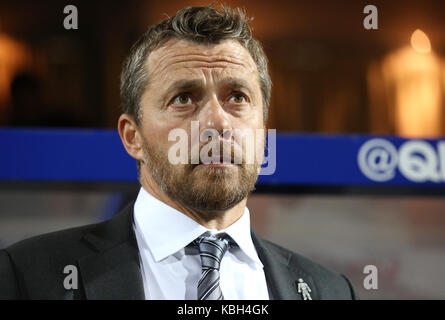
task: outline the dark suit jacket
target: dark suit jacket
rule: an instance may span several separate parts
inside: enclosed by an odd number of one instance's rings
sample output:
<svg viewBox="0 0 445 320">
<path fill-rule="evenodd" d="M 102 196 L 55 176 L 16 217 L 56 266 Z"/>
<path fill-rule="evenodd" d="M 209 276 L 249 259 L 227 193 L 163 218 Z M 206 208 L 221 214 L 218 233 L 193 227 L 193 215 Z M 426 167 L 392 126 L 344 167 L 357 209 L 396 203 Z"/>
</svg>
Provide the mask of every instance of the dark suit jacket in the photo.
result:
<svg viewBox="0 0 445 320">
<path fill-rule="evenodd" d="M 144 299 L 143 283 L 140 269 L 138 248 L 132 226 L 134 201 L 111 219 L 100 223 L 51 233 L 24 240 L 0 251 L 0 299 Z M 345 276 L 334 273 L 299 255 L 272 243 L 259 239 L 252 231 L 252 237 L 260 259 L 263 264 L 271 299 L 294 299 L 301 300 L 302 296 L 297 291 L 297 281 L 300 277 L 310 286 L 312 299 L 358 299 L 351 284 Z M 68 274 L 62 273 L 66 265 L 77 266 L 79 281 L 78 289 L 65 290 L 63 283 Z"/>
</svg>

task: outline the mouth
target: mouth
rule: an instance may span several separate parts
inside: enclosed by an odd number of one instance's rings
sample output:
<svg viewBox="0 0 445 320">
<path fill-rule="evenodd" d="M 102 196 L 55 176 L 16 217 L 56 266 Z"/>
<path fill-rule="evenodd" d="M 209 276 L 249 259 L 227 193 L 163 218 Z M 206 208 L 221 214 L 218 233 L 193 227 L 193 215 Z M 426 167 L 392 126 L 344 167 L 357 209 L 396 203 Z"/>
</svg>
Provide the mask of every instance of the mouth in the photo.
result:
<svg viewBox="0 0 445 320">
<path fill-rule="evenodd" d="M 219 162 L 211 161 L 213 162 L 205 163 L 200 160 L 199 164 L 196 166 L 213 167 L 233 167 L 239 165 L 234 163 L 231 158 L 224 158 L 223 155 L 221 155 L 219 160 L 220 160 Z"/>
<path fill-rule="evenodd" d="M 215 163 L 203 164 L 204 163 L 200 164 L 197 166 L 212 167 L 231 167 L 235 166 L 235 164 L 227 163 Z"/>
</svg>

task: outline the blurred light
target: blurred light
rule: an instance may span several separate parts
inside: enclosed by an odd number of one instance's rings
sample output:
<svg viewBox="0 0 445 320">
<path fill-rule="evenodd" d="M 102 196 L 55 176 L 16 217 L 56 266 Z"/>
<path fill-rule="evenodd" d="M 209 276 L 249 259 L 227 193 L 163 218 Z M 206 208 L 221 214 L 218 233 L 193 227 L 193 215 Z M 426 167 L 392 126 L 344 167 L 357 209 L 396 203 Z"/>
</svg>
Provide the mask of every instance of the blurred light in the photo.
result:
<svg viewBox="0 0 445 320">
<path fill-rule="evenodd" d="M 411 45 L 416 52 L 421 53 L 430 53 L 431 51 L 431 45 L 430 41 L 428 37 L 424 32 L 419 29 L 416 29 L 411 36 Z"/>
<path fill-rule="evenodd" d="M 414 52 L 411 48 L 407 47 L 399 50 L 387 56 L 384 61 L 382 66 L 386 89 L 389 94 L 390 100 L 389 105 L 392 110 L 395 123 L 396 134 L 411 138 L 418 137 L 433 137 L 441 135 L 442 129 L 442 104 L 440 59 L 432 53 L 427 55 Z"/>
<path fill-rule="evenodd" d="M 12 38 L 5 34 L 0 34 L 0 108 L 6 105 L 9 99 L 10 84 L 16 72 L 26 68 L 30 61 L 31 55 L 25 44 Z"/>
</svg>

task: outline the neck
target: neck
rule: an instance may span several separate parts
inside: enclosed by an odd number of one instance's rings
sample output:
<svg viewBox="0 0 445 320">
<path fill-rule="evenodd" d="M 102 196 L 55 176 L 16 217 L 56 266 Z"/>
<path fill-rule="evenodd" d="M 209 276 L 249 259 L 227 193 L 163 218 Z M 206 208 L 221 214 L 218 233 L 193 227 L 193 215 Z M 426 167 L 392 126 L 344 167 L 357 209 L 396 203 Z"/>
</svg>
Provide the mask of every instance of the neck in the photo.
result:
<svg viewBox="0 0 445 320">
<path fill-rule="evenodd" d="M 154 197 L 187 216 L 196 221 L 196 222 L 209 229 L 223 230 L 238 220 L 243 214 L 246 206 L 247 198 L 244 199 L 233 207 L 226 210 L 218 210 L 202 212 L 183 205 L 170 197 L 164 192 L 147 172 L 143 173 L 141 169 L 141 177 L 140 181 L 143 188 Z"/>
</svg>

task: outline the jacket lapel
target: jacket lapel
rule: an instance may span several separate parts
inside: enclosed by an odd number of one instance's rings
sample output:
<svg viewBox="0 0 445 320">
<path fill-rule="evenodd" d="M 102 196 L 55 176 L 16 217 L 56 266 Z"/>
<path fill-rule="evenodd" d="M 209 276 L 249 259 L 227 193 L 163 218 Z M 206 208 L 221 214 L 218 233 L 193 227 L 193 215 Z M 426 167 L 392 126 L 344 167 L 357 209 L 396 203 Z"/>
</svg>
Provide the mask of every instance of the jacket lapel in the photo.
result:
<svg viewBox="0 0 445 320">
<path fill-rule="evenodd" d="M 258 238 L 252 230 L 252 239 L 257 251 L 258 255 L 264 266 L 265 275 L 270 294 L 272 300 L 302 300 L 302 295 L 298 291 L 297 287 L 298 279 L 302 279 L 308 284 L 311 289 L 311 295 L 312 299 L 317 299 L 317 295 L 315 286 L 312 277 L 299 268 L 297 262 L 291 253 L 280 249 L 280 248 Z"/>
<path fill-rule="evenodd" d="M 82 239 L 94 248 L 95 253 L 85 256 L 78 260 L 79 269 L 86 299 L 104 299 L 108 300 L 117 299 L 123 300 L 136 299 L 145 299 L 139 261 L 139 254 L 132 226 L 134 201 L 132 202 L 116 216 L 110 220 L 98 225 L 98 227 L 85 235 Z"/>
</svg>

